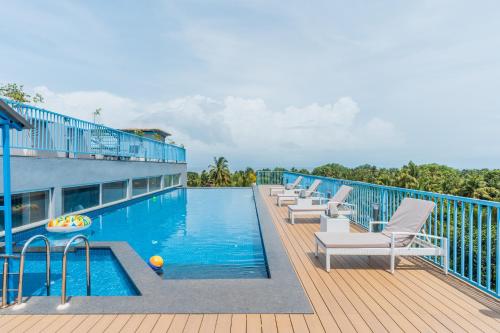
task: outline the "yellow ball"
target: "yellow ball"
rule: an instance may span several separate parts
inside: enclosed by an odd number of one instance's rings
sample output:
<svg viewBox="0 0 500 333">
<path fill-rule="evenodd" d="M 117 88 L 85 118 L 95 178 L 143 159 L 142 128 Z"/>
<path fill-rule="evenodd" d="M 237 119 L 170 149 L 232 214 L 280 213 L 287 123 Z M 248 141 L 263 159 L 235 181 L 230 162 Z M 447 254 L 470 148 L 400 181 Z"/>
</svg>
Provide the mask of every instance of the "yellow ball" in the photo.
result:
<svg viewBox="0 0 500 333">
<path fill-rule="evenodd" d="M 156 256 L 152 256 L 149 260 L 150 265 L 155 268 L 161 268 L 163 266 L 164 262 L 163 258 L 161 256 L 155 255 Z"/>
</svg>

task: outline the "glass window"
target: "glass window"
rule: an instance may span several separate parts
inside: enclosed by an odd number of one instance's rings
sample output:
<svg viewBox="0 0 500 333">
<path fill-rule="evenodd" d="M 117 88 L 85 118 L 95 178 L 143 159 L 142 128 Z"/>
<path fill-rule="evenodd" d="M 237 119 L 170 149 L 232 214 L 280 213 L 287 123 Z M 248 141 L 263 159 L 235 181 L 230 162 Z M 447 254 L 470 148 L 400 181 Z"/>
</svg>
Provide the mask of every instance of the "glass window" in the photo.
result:
<svg viewBox="0 0 500 333">
<path fill-rule="evenodd" d="M 176 186 L 180 184 L 180 174 L 177 174 L 173 175 L 173 185 Z"/>
<path fill-rule="evenodd" d="M 119 182 L 104 183 L 102 186 L 102 203 L 104 204 L 120 200 L 125 199 L 127 194 L 127 181 L 117 181 Z"/>
<path fill-rule="evenodd" d="M 40 221 L 48 218 L 49 202 L 49 191 L 40 191 L 38 192 L 32 192 L 29 194 L 30 198 L 30 223 Z"/>
<path fill-rule="evenodd" d="M 100 205 L 99 204 L 99 185 L 91 185 L 89 186 L 84 186 L 68 188 L 64 188 L 62 191 L 63 201 L 63 214 L 74 212 Z"/>
<path fill-rule="evenodd" d="M 150 177 L 149 180 L 149 191 L 155 191 L 161 189 L 161 176 L 156 176 L 158 177 Z"/>
<path fill-rule="evenodd" d="M 48 219 L 49 195 L 49 190 L 45 191 L 41 191 L 17 194 L 12 194 L 12 223 L 13 227 L 17 227 L 31 223 Z M 0 210 L 0 230 L 4 230 L 4 212 Z M 0 205 L 4 205 L 4 199 L 2 195 L 0 198 Z"/>
<path fill-rule="evenodd" d="M 146 178 L 142 178 L 138 179 L 134 179 L 132 185 L 132 195 L 135 196 L 142 194 L 147 193 L 148 181 L 148 179 Z"/>
<path fill-rule="evenodd" d="M 172 186 L 172 175 L 164 175 L 164 187 L 167 188 Z"/>
</svg>

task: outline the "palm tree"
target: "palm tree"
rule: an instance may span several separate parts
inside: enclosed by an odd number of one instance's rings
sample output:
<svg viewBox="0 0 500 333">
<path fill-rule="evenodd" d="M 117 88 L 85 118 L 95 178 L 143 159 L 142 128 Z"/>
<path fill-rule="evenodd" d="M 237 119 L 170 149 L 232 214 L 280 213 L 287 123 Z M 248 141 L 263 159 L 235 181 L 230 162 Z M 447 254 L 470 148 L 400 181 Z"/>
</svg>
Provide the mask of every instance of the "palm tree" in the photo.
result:
<svg viewBox="0 0 500 333">
<path fill-rule="evenodd" d="M 475 174 L 471 174 L 466 177 L 463 183 L 462 189 L 462 193 L 460 193 L 464 196 L 475 198 L 479 198 L 481 197 L 481 193 L 484 192 L 484 188 L 486 187 L 486 183 L 481 175 Z"/>
<path fill-rule="evenodd" d="M 228 167 L 228 161 L 223 157 L 214 157 L 214 164 L 209 166 L 209 176 L 210 182 L 212 186 L 228 186 L 231 182 L 231 174 Z"/>
</svg>

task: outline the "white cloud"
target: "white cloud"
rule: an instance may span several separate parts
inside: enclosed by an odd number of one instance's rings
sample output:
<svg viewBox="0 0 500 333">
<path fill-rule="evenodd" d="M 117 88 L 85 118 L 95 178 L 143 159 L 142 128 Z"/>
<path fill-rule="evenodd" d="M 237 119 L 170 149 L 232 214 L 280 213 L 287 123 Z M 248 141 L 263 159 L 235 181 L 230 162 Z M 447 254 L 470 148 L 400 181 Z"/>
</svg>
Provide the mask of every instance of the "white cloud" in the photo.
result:
<svg viewBox="0 0 500 333">
<path fill-rule="evenodd" d="M 39 93 L 45 98 L 45 103 L 42 107 L 47 108 L 55 112 L 61 113 L 84 120 L 92 121 L 93 117 L 93 113 L 98 107 L 108 111 L 103 112 L 101 118 L 102 122 L 118 128 L 131 127 L 131 121 L 133 121 L 139 111 L 138 105 L 130 99 L 122 97 L 103 91 L 81 91 L 65 93 L 57 93 L 44 86 L 34 88 L 35 93 Z"/>
<path fill-rule="evenodd" d="M 190 162 L 194 168 L 204 167 L 209 163 L 212 156 L 224 155 L 235 165 L 251 165 L 255 166 L 270 165 L 303 165 L 304 161 L 317 165 L 322 156 L 333 156 L 346 152 L 350 154 L 357 152 L 361 153 L 380 146 L 389 147 L 398 146 L 402 139 L 393 124 L 383 119 L 373 118 L 363 121 L 359 105 L 350 97 L 342 97 L 332 104 L 321 105 L 316 102 L 302 107 L 290 106 L 280 110 L 273 110 L 262 99 L 256 98 L 251 99 L 232 96 L 219 100 L 200 95 L 182 97 L 162 102 L 150 103 L 141 103 L 103 91 L 86 92 L 56 93 L 45 87 L 39 87 L 34 90 L 45 96 L 46 102 L 44 106 L 57 112 L 88 120 L 92 119 L 92 112 L 98 107 L 102 107 L 102 121 L 107 125 L 118 128 L 131 127 L 156 127 L 164 129 L 172 133 L 175 141 L 186 145 Z"/>
</svg>

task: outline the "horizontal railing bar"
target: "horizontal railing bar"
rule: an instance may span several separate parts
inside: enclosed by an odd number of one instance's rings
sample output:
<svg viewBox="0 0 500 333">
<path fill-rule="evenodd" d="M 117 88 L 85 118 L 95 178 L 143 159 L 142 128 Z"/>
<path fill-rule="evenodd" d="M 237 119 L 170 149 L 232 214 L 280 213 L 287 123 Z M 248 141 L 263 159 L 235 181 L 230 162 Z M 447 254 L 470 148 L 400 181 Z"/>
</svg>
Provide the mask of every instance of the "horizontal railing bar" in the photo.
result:
<svg viewBox="0 0 500 333">
<path fill-rule="evenodd" d="M 18 149 L 45 152 L 58 152 L 72 154 L 75 159 L 80 155 L 98 155 L 136 158 L 146 161 L 154 161 L 184 163 L 186 159 L 186 152 L 184 147 L 176 144 L 157 141 L 153 139 L 101 125 L 63 115 L 44 109 L 4 98 L 0 98 L 23 116 L 33 125 L 32 129 L 15 132 L 11 132 L 11 148 Z"/>
<path fill-rule="evenodd" d="M 285 173 L 295 175 L 308 176 L 320 179 L 340 181 L 341 182 L 348 182 L 351 184 L 355 184 L 375 188 L 388 190 L 392 190 L 400 192 L 406 192 L 418 195 L 430 196 L 445 199 L 462 201 L 464 202 L 478 204 L 488 205 L 488 206 L 500 208 L 500 202 L 478 199 L 465 197 L 426 191 L 402 188 L 392 186 L 375 184 L 360 181 L 339 179 L 322 176 L 312 175 L 308 175 L 292 172 L 287 172 Z"/>
</svg>

